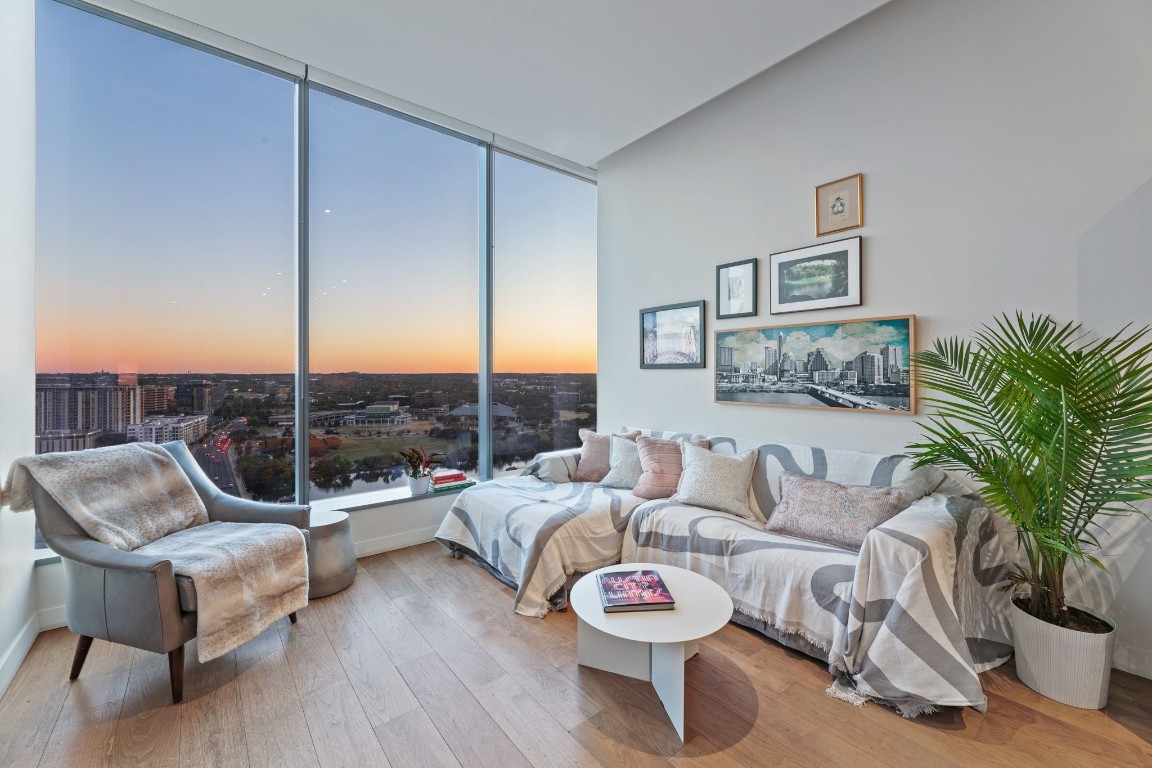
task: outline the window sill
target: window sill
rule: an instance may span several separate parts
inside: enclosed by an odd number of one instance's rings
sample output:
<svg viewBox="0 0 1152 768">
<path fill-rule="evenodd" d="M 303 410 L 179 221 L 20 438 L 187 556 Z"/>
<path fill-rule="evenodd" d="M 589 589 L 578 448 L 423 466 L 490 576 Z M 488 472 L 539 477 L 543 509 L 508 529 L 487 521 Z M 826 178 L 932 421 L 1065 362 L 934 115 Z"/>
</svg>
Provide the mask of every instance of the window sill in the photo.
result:
<svg viewBox="0 0 1152 768">
<path fill-rule="evenodd" d="M 35 549 L 33 560 L 35 567 L 43 566 L 61 562 L 60 556 L 50 549 L 46 548 Z"/>
<path fill-rule="evenodd" d="M 347 496 L 320 499 L 310 502 L 310 508 L 320 510 L 336 510 L 350 512 L 379 507 L 445 497 L 455 497 L 461 490 L 446 491 L 413 495 L 408 488 L 404 487 L 356 494 L 351 494 Z"/>
</svg>

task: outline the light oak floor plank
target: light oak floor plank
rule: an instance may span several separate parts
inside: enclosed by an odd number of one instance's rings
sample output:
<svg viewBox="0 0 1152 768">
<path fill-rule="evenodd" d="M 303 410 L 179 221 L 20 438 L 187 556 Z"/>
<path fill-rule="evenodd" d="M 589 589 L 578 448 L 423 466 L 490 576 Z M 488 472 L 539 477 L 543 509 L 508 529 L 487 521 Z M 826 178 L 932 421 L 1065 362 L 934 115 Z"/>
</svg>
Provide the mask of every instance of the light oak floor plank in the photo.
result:
<svg viewBox="0 0 1152 768">
<path fill-rule="evenodd" d="M 138 766 L 232 768 L 362 765 L 448 768 L 600 765 L 643 768 L 914 765 L 918 768 L 1152 765 L 1152 681 L 1114 671 L 1109 707 L 1101 711 L 1077 710 L 1046 699 L 1021 685 L 1011 663 L 980 676 L 990 702 L 986 713 L 953 708 L 909 721 L 883 705 L 852 706 L 824 694 L 831 680 L 825 664 L 779 645 L 750 630 L 730 624 L 701 643 L 700 653 L 686 664 L 686 742 L 679 741 L 650 684 L 577 666 L 575 614 L 567 611 L 536 620 L 512 612 L 513 591 L 480 568 L 434 543 L 364 559 L 352 588 L 303 609 L 295 627 L 284 620 L 232 653 L 201 666 L 192 642 L 186 649 L 184 703 L 170 705 L 166 658 L 96 640 L 79 681 L 67 681 L 76 636 L 62 629 L 41 634 L 0 702 L 0 767 Z"/>
<path fill-rule="evenodd" d="M 460 763 L 424 710 L 419 708 L 375 728 L 376 735 L 392 766 L 408 768 L 460 768 Z"/>
</svg>

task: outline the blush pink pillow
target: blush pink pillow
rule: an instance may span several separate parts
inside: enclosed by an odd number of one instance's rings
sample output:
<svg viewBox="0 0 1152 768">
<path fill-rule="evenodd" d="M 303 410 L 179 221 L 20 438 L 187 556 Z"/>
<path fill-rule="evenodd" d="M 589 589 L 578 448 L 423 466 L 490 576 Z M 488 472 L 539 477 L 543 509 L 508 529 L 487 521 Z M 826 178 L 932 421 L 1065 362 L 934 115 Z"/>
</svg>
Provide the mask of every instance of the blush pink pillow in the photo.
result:
<svg viewBox="0 0 1152 768">
<path fill-rule="evenodd" d="M 580 457 L 573 480 L 577 482 L 585 482 L 598 483 L 606 476 L 610 468 L 610 458 L 611 434 L 600 434 L 588 429 L 580 429 L 579 434 L 583 442 Z M 633 431 L 619 435 L 629 440 L 635 441 L 640 435 L 640 431 Z"/>
<path fill-rule="evenodd" d="M 637 497 L 649 499 L 668 498 L 675 494 L 683 471 L 681 441 L 641 436 L 637 438 L 642 474 L 632 493 Z M 710 448 L 710 442 L 706 438 L 694 436 L 688 442 L 706 450 Z"/>
</svg>

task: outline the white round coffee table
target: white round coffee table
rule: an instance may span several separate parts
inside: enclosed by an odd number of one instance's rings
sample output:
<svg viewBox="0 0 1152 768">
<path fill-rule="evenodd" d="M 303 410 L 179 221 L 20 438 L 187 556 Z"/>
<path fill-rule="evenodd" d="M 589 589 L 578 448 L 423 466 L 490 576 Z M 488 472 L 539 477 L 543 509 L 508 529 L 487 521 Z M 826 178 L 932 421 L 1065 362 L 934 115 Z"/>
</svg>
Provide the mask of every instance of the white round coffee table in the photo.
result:
<svg viewBox="0 0 1152 768">
<path fill-rule="evenodd" d="M 582 665 L 652 682 L 680 738 L 684 739 L 684 662 L 698 652 L 698 640 L 720 630 L 731 618 L 734 609 L 731 599 L 724 589 L 707 578 L 679 567 L 652 563 L 625 563 L 598 569 L 581 578 L 571 589 L 569 603 L 578 617 L 578 662 Z M 596 577 L 600 573 L 635 571 L 654 570 L 659 573 L 676 603 L 676 608 L 667 610 L 606 613 L 603 609 Z"/>
</svg>

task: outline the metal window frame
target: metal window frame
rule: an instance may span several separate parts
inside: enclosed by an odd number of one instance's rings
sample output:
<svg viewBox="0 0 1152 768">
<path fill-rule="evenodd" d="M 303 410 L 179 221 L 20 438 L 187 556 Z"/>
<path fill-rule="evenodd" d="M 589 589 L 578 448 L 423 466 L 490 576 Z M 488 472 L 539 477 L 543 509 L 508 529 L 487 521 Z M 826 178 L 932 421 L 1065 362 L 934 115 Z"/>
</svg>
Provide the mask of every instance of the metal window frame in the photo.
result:
<svg viewBox="0 0 1152 768">
<path fill-rule="evenodd" d="M 492 433 L 494 250 L 494 156 L 497 151 L 596 184 L 596 170 L 336 75 L 132 0 L 52 0 L 57 2 L 293 82 L 296 89 L 296 201 L 295 318 L 296 322 L 295 419 L 295 486 L 297 503 L 309 503 L 310 360 L 309 355 L 310 320 L 309 301 L 310 220 L 309 207 L 309 95 L 313 89 L 474 144 L 478 148 L 480 178 L 477 193 L 479 213 L 478 284 L 479 322 L 478 427 L 478 473 L 482 481 L 492 478 Z"/>
</svg>

